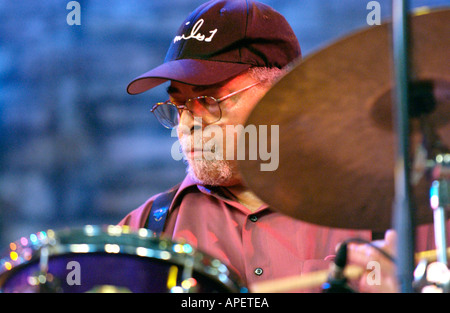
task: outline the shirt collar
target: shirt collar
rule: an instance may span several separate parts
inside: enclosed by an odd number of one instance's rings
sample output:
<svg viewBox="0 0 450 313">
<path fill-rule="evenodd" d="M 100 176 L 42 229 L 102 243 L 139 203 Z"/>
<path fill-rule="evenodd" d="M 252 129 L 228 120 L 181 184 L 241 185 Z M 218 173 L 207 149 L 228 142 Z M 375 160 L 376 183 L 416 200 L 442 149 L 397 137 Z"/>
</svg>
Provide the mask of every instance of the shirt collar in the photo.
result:
<svg viewBox="0 0 450 313">
<path fill-rule="evenodd" d="M 192 188 L 196 188 L 202 193 L 216 197 L 232 206 L 242 210 L 243 206 L 246 210 L 248 214 L 249 210 L 242 205 L 232 193 L 228 191 L 225 187 L 204 185 L 199 184 L 188 174 L 181 183 L 176 193 L 173 201 L 171 207 L 171 211 L 178 201 L 180 201 L 186 191 Z M 267 204 L 262 206 L 256 211 L 251 214 L 253 214 L 269 208 Z"/>
</svg>

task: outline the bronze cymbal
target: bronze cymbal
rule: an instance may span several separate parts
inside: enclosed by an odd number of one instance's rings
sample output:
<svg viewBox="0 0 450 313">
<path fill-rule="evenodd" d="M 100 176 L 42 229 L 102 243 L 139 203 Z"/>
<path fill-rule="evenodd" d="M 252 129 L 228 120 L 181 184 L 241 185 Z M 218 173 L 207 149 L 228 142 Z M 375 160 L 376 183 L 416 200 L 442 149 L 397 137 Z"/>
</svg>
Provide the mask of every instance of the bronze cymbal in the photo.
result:
<svg viewBox="0 0 450 313">
<path fill-rule="evenodd" d="M 238 163 L 244 180 L 250 189 L 273 209 L 303 221 L 330 227 L 383 231 L 391 227 L 394 196 L 394 164 L 396 144 L 395 128 L 392 124 L 392 103 L 390 93 L 394 84 L 391 51 L 391 23 L 384 23 L 353 34 L 306 58 L 298 64 L 273 87 L 256 106 L 245 125 L 255 125 L 258 130 L 264 125 L 279 125 L 279 161 L 277 170 L 261 171 L 260 165 L 269 162 L 261 159 L 249 160 L 249 143 L 245 141 L 247 156 Z M 450 148 L 450 23 L 450 10 L 438 10 L 411 18 L 412 67 L 415 81 L 431 81 L 437 105 L 429 117 L 445 145 Z M 413 188 L 416 210 L 417 224 L 429 223 L 433 221 L 428 199 L 430 181 L 423 174 Z M 418 129 L 412 126 L 411 143 L 413 152 L 422 138 Z M 273 152 L 278 147 L 272 146 L 267 150 Z"/>
</svg>

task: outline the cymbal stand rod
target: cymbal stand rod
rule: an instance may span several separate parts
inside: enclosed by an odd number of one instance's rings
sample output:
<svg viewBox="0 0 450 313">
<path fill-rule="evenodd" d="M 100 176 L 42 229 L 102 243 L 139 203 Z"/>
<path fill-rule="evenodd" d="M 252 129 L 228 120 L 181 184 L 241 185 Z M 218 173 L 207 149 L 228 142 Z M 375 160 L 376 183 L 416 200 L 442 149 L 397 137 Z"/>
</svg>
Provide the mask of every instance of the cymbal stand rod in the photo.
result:
<svg viewBox="0 0 450 313">
<path fill-rule="evenodd" d="M 433 212 L 434 231 L 436 251 L 436 261 L 441 263 L 442 268 L 449 270 L 448 266 L 447 243 L 447 223 L 446 212 L 450 207 L 450 149 L 444 145 L 431 120 L 429 114 L 421 115 L 420 121 L 423 137 L 424 145 L 428 155 L 426 165 L 426 170 L 429 174 L 431 184 L 429 196 L 430 206 Z M 446 279 L 441 282 L 441 287 L 444 292 L 450 292 L 450 280 Z M 427 96 L 431 100 L 434 96 L 432 90 Z"/>
<path fill-rule="evenodd" d="M 450 196 L 450 180 L 448 180 L 450 168 L 450 154 L 438 154 L 433 166 L 431 166 L 433 179 L 430 189 L 430 205 L 433 212 L 435 242 L 436 248 L 435 252 L 436 262 L 432 262 L 432 258 L 428 260 L 426 257 L 422 257 L 418 266 L 415 271 L 416 279 L 413 285 L 418 292 L 423 292 L 427 287 L 427 292 L 450 293 L 450 271 L 448 265 L 446 217 L 446 212 L 450 207 L 449 194 Z M 438 160 L 445 158 L 449 160 L 444 164 Z"/>
<path fill-rule="evenodd" d="M 432 173 L 434 181 L 432 183 L 430 190 L 430 205 L 433 210 L 435 240 L 437 255 L 437 261 L 442 263 L 448 266 L 448 261 L 446 252 L 447 246 L 446 236 L 447 232 L 446 227 L 446 211 L 450 206 L 449 198 L 450 194 L 449 190 L 450 188 L 448 176 L 450 171 L 450 154 L 438 154 L 436 157 L 436 162 Z"/>
<path fill-rule="evenodd" d="M 393 57 L 394 61 L 395 95 L 396 110 L 397 144 L 397 152 L 394 171 L 395 185 L 395 197 L 393 223 L 397 232 L 398 237 L 397 254 L 397 272 L 400 291 L 406 293 L 412 293 L 413 289 L 412 285 L 414 268 L 415 225 L 414 216 L 411 200 L 410 175 L 410 141 L 410 130 L 408 109 L 410 100 L 410 91 L 409 32 L 408 13 L 409 5 L 409 1 L 405 0 L 393 0 L 392 5 L 393 25 L 392 23 L 393 41 Z"/>
<path fill-rule="evenodd" d="M 434 223 L 435 242 L 437 254 L 437 261 L 447 265 L 448 263 L 446 251 L 447 244 L 446 239 L 446 215 L 445 208 L 439 203 L 442 196 L 440 191 L 442 183 L 439 180 L 435 180 L 432 184 L 430 191 L 430 201 L 432 206 Z"/>
</svg>

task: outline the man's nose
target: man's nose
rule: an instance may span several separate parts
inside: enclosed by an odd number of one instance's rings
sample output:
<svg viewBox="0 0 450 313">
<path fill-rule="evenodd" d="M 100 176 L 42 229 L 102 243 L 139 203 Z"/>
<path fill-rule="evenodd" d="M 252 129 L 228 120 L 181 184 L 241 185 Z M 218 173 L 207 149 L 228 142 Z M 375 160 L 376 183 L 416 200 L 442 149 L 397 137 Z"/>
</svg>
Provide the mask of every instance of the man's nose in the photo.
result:
<svg viewBox="0 0 450 313">
<path fill-rule="evenodd" d="M 203 128 L 203 122 L 201 117 L 194 116 L 191 112 L 187 110 L 183 110 L 179 119 L 179 125 L 180 131 L 187 135 L 189 135 L 196 130 L 199 130 Z"/>
</svg>

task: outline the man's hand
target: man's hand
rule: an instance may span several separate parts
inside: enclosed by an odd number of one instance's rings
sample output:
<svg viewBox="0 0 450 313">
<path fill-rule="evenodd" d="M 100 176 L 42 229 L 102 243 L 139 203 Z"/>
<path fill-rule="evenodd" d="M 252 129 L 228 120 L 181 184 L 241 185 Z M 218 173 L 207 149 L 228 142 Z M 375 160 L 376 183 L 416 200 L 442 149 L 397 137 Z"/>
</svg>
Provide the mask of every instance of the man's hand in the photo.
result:
<svg viewBox="0 0 450 313">
<path fill-rule="evenodd" d="M 367 270 L 362 276 L 357 283 L 359 292 L 386 293 L 398 292 L 399 291 L 396 273 L 395 264 L 389 259 L 376 249 L 367 244 L 363 244 L 349 243 L 348 247 L 347 264 L 357 265 Z M 373 244 L 382 249 L 389 254 L 394 256 L 396 251 L 396 233 L 392 230 L 388 230 L 385 234 L 384 240 L 374 241 Z"/>
</svg>

